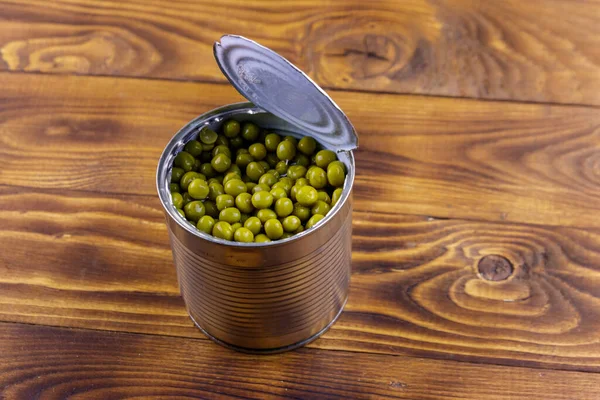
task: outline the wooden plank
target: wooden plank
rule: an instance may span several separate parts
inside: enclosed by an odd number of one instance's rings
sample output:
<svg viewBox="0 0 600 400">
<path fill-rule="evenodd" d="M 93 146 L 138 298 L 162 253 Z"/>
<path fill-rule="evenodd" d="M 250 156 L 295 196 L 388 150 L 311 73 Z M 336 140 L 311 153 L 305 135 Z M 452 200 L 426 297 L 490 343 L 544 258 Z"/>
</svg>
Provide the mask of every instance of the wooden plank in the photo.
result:
<svg viewBox="0 0 600 400">
<path fill-rule="evenodd" d="M 516 0 L 492 1 L 454 0 L 371 1 L 367 4 L 361 0 L 335 1 L 306 0 L 290 2 L 253 1 L 135 1 L 66 0 L 49 2 L 42 0 L 5 0 L 0 2 L 0 68 L 5 70 L 149 77 L 209 81 L 225 81 L 213 60 L 211 44 L 224 33 L 233 32 L 251 37 L 279 52 L 310 74 L 318 83 L 330 88 L 559 103 L 600 104 L 600 4 L 596 1 L 547 0 L 531 2 Z"/>
<path fill-rule="evenodd" d="M 16 324 L 0 324 L 0 397 L 7 400 L 30 398 L 92 398 L 151 397 L 236 398 L 357 398 L 437 399 L 442 398 L 495 400 L 521 398 L 552 400 L 572 399 L 575 392 L 578 399 L 594 399 L 600 397 L 600 375 L 580 372 L 552 371 L 378 355 L 305 349 L 274 356 L 250 356 L 229 351 L 209 342 L 187 339 L 68 329 Z"/>
<path fill-rule="evenodd" d="M 310 345 L 318 348 L 376 353 L 413 355 L 511 365 L 524 365 L 600 372 L 600 230 L 592 230 L 456 220 L 448 220 L 380 213 L 374 208 L 371 212 L 355 211 L 353 231 L 353 271 L 349 302 L 341 318 L 325 336 Z M 38 191 L 15 193 L 12 187 L 1 187 L 0 193 L 0 248 L 7 249 L 0 254 L 0 320 L 7 321 L 201 338 L 202 334 L 191 323 L 180 298 L 162 213 L 155 197 L 104 195 L 84 192 Z M 514 271 L 503 276 L 499 267 L 480 274 L 478 264 L 482 257 L 491 255 L 506 257 Z M 358 209 L 369 207 L 361 200 L 357 200 Z"/>
<path fill-rule="evenodd" d="M 593 108 L 556 106 L 333 91 L 332 95 L 349 116 L 359 132 L 360 149 L 357 153 L 356 197 L 377 207 L 400 213 L 581 227 L 600 227 L 600 219 L 589 217 L 599 212 L 600 116 Z M 155 195 L 155 168 L 163 146 L 180 127 L 195 116 L 217 106 L 242 100 L 228 85 L 138 80 L 134 79 L 14 74 L 0 74 L 0 184 L 36 188 L 76 189 L 115 193 Z"/>
</svg>

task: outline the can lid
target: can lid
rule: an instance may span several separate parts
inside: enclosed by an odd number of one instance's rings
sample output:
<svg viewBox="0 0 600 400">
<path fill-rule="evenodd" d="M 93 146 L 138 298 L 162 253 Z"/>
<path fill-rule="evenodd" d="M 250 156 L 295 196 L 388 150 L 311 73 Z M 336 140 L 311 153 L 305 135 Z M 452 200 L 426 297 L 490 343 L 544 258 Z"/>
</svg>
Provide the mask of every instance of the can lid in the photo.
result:
<svg viewBox="0 0 600 400">
<path fill-rule="evenodd" d="M 234 35 L 224 35 L 214 46 L 214 54 L 219 67 L 231 83 L 240 93 L 254 104 L 311 134 L 320 142 L 338 151 L 346 151 L 356 149 L 358 145 L 358 139 L 354 128 L 347 117 L 329 96 L 303 72 L 277 53 L 249 39 Z"/>
</svg>

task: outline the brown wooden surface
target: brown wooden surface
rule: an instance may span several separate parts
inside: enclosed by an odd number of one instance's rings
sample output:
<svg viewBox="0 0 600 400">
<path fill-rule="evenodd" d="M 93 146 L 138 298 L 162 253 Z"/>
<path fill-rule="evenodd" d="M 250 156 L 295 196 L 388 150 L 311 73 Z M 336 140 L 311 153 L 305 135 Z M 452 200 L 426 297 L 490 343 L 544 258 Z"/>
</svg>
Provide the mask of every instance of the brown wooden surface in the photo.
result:
<svg viewBox="0 0 600 400">
<path fill-rule="evenodd" d="M 565 386 L 577 387 L 577 399 L 597 399 L 600 395 L 600 375 L 565 371 L 543 371 L 527 368 L 511 368 L 487 365 L 409 358 L 400 360 L 394 356 L 302 349 L 289 354 L 270 356 L 241 356 L 206 341 L 117 333 L 105 333 L 16 324 L 0 324 L 0 373 L 6 385 L 4 392 L 7 398 L 45 398 L 50 399 L 77 398 L 84 394 L 91 397 L 106 399 L 141 396 L 166 398 L 171 396 L 213 398 L 229 397 L 234 398 L 363 398 L 436 399 L 440 398 L 497 400 L 539 396 L 547 400 L 565 399 Z M 45 366 L 38 363 L 39 359 L 46 360 Z"/>
<path fill-rule="evenodd" d="M 431 0 L 358 2 L 350 1 L 195 1 L 0 1 L 0 399 L 59 398 L 184 397 L 482 399 L 597 399 L 600 367 L 600 119 L 599 2 L 558 0 L 522 1 Z M 191 323 L 179 294 L 164 219 L 154 188 L 155 166 L 164 145 L 181 126 L 201 112 L 244 99 L 227 84 L 213 61 L 211 44 L 226 31 L 248 35 L 288 57 L 326 87 L 359 131 L 353 236 L 353 271 L 349 301 L 339 321 L 322 338 L 295 352 L 266 357 L 237 354 L 209 342 Z M 489 100 L 516 100 L 557 104 L 535 104 Z"/>
<path fill-rule="evenodd" d="M 455 99 L 330 91 L 332 96 L 353 121 L 360 136 L 360 148 L 357 154 L 357 197 L 369 201 L 372 206 L 403 213 L 452 218 L 462 218 L 599 228 L 600 218 L 589 218 L 600 210 L 600 152 L 600 114 L 593 108 L 508 103 Z M 0 183 L 33 188 L 72 189 L 110 193 L 155 195 L 155 167 L 163 147 L 178 129 L 200 112 L 244 99 L 229 85 L 172 82 L 117 78 L 60 76 L 0 73 L 1 133 L 0 165 L 6 166 L 0 173 Z"/>
<path fill-rule="evenodd" d="M 246 1 L 135 1 L 66 0 L 58 1 L 32 0 L 2 0 L 0 6 L 0 68 L 5 70 L 150 77 L 225 82 L 212 57 L 212 43 L 224 33 L 237 33 L 256 39 L 290 59 L 326 87 L 361 90 L 545 102 L 600 104 L 600 4 L 595 0 L 503 0 L 485 1 L 463 0 L 379 0 L 366 2 L 362 0 Z"/>
</svg>

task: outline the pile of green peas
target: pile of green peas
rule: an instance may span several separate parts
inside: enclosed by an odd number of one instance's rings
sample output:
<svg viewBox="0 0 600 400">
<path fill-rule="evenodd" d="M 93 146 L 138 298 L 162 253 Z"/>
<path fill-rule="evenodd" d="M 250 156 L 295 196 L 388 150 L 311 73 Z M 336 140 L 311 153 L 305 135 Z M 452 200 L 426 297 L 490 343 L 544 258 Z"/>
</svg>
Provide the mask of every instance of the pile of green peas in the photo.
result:
<svg viewBox="0 0 600 400">
<path fill-rule="evenodd" d="M 246 243 L 254 242 L 261 243 L 288 238 L 318 224 L 334 206 L 341 196 L 346 176 L 345 166 L 332 150 L 318 149 L 318 143 L 311 137 L 296 138 L 266 131 L 251 122 L 241 123 L 235 120 L 227 120 L 222 125 L 220 134 L 205 126 L 200 130 L 197 138 L 189 141 L 173 161 L 170 188 L 173 205 L 181 215 L 201 231 L 218 238 Z"/>
</svg>

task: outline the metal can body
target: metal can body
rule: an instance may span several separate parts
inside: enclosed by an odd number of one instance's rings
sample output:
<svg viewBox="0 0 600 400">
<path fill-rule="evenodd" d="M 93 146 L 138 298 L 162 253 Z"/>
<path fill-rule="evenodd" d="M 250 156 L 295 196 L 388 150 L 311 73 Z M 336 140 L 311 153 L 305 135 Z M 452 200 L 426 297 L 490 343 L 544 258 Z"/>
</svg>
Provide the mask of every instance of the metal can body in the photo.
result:
<svg viewBox="0 0 600 400">
<path fill-rule="evenodd" d="M 168 183 L 173 158 L 197 132 L 199 128 L 207 125 L 215 129 L 226 119 L 232 118 L 242 121 L 252 121 L 263 127 L 285 135 L 303 136 L 302 132 L 278 118 L 248 103 L 240 103 L 219 108 L 196 118 L 177 133 L 167 146 L 160 160 L 157 173 L 158 192 L 165 211 L 177 275 L 182 296 L 189 314 L 198 327 L 215 341 L 241 351 L 261 353 L 285 351 L 305 344 L 316 338 L 328 328 L 340 314 L 347 299 L 351 268 L 352 187 L 354 176 L 354 159 L 351 152 L 341 152 L 338 157 L 347 167 L 347 176 L 342 197 L 323 221 L 315 227 L 291 238 L 266 244 L 226 242 L 200 232 L 179 216 L 170 202 Z"/>
</svg>

